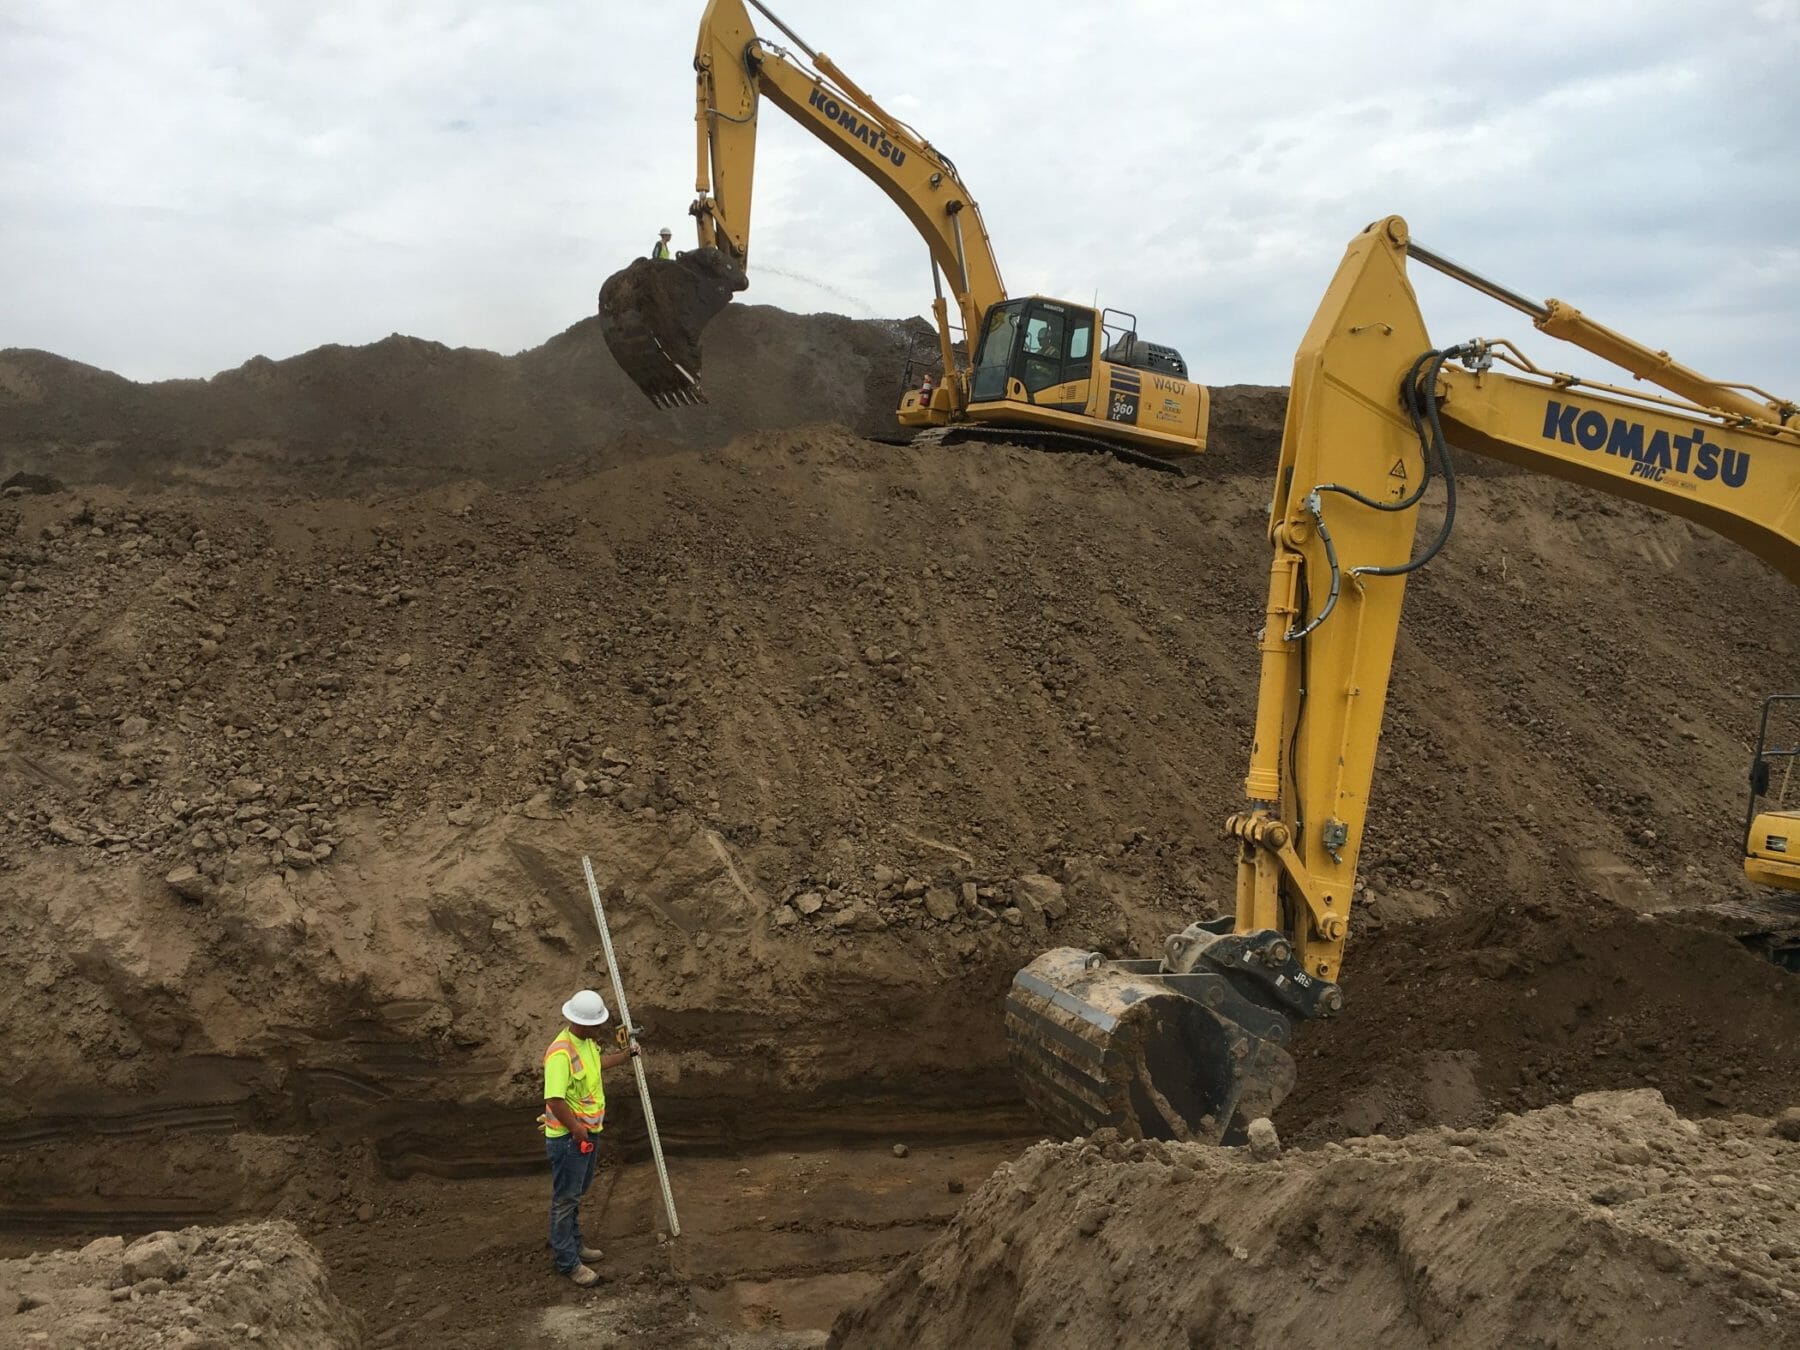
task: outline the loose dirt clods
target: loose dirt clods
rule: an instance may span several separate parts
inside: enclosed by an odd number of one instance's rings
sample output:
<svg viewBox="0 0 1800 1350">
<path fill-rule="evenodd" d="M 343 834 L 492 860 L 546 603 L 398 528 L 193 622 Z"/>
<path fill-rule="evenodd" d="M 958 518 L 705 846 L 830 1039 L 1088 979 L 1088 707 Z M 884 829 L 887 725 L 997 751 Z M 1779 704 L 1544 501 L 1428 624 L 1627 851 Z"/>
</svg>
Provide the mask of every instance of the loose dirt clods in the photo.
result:
<svg viewBox="0 0 1800 1350">
<path fill-rule="evenodd" d="M 997 1171 L 945 1231 L 898 1269 L 874 1298 L 838 1319 L 833 1347 L 1088 1346 L 1102 1344 L 1336 1347 L 1349 1341 L 1398 1347 L 1601 1345 L 1800 1345 L 1800 1248 L 1795 1248 L 1800 1150 L 1756 1118 L 1683 1120 L 1653 1090 L 1580 1095 L 1571 1104 L 1503 1118 L 1492 1130 L 1430 1130 L 1401 1139 L 1374 1136 L 1259 1160 L 1252 1151 L 1116 1140 L 1106 1131 L 1073 1144 L 1041 1144 Z"/>
<path fill-rule="evenodd" d="M 150 1233 L 129 1242 L 116 1236 L 98 1238 L 75 1250 L 49 1252 L 0 1262 L 0 1341 L 9 1346 L 65 1350 L 146 1350 L 150 1347 L 195 1347 L 252 1343 L 291 1350 L 349 1350 L 362 1344 L 357 1321 L 329 1291 L 323 1262 L 290 1223 L 268 1222 Z"/>
<path fill-rule="evenodd" d="M 998 1008 L 1011 973 L 1047 944 L 1138 954 L 1231 901 L 1231 856 L 1217 829 L 1242 794 L 1281 390 L 1217 390 L 1211 452 L 1190 479 L 1007 449 L 915 451 L 862 438 L 889 425 L 902 331 L 732 306 L 708 332 L 709 407 L 664 423 L 608 370 L 590 324 L 512 359 L 397 338 L 146 388 L 39 353 L 0 352 L 0 471 L 41 475 L 0 498 L 0 1237 L 8 1251 L 276 1215 L 315 1244 L 374 1345 L 480 1346 L 520 1337 L 707 1345 L 731 1335 L 816 1338 L 970 1200 L 970 1216 L 995 1212 L 985 1177 L 1032 1137 L 1005 1065 Z M 1270 1122 L 1278 1157 L 1172 1161 L 1156 1185 L 1178 1198 L 1212 1183 L 1245 1197 L 1241 1261 L 1282 1259 L 1256 1244 L 1250 1178 L 1276 1178 L 1305 1259 L 1289 1273 L 1378 1301 L 1394 1269 L 1358 1270 L 1337 1235 L 1364 1218 L 1430 1252 L 1413 1183 L 1449 1179 L 1474 1198 L 1444 1222 L 1474 1248 L 1478 1218 L 1501 1224 L 1527 1263 L 1559 1234 L 1649 1243 L 1632 1222 L 1676 1204 L 1781 1288 L 1794 1238 L 1714 1217 L 1701 1203 L 1763 1206 L 1743 1158 L 1787 1143 L 1800 1048 L 1794 979 L 1680 914 L 1742 893 L 1734 830 L 1756 697 L 1800 665 L 1800 603 L 1733 549 L 1679 522 L 1514 475 L 1468 473 L 1453 545 L 1412 583 L 1345 973 L 1346 1015 L 1302 1034 L 1299 1088 Z M 680 1187 L 699 1187 L 708 1211 L 671 1251 L 655 1242 L 629 1086 L 609 1093 L 608 1292 L 585 1304 L 544 1275 L 536 1062 L 569 989 L 605 983 L 579 872 L 584 852 L 600 870 Z M 1564 1161 L 1580 1203 L 1549 1192 L 1556 1132 L 1506 1120 L 1598 1090 L 1655 1089 L 1702 1133 L 1663 1122 Z M 1029 1251 L 1135 1242 L 1136 1191 L 1122 1182 L 1045 1213 Z M 425 1277 L 398 1282 L 383 1254 L 411 1242 L 459 1301 L 433 1321 Z M 1010 1178 L 1097 1167 L 1122 1145 L 1031 1152 Z M 1758 1299 L 1704 1273 L 1702 1303 L 1758 1332 Z M 953 1303 L 985 1267 L 963 1253 L 942 1270 Z M 1467 1320 L 1448 1285 L 1405 1316 Z M 1708 1160 L 1675 1167 L 1653 1141 L 1674 1130 Z M 1222 1296 L 1220 1318 L 1271 1316 Z M 1034 1310 L 1000 1284 L 983 1303 Z"/>
</svg>

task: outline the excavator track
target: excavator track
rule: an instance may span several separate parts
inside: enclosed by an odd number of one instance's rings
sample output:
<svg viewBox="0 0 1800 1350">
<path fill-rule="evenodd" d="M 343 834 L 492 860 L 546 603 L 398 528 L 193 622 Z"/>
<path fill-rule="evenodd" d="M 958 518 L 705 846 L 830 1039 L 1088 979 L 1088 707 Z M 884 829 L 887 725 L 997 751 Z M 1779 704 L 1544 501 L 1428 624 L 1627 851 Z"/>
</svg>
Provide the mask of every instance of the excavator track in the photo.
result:
<svg viewBox="0 0 1800 1350">
<path fill-rule="evenodd" d="M 1057 453 L 1108 455 L 1133 466 L 1181 476 L 1185 472 L 1179 463 L 1100 438 L 1068 432 L 1028 427 L 1004 427 L 980 423 L 964 422 L 924 430 L 909 437 L 881 438 L 887 443 L 920 447 L 951 446 L 966 444 L 1002 444 Z"/>
</svg>

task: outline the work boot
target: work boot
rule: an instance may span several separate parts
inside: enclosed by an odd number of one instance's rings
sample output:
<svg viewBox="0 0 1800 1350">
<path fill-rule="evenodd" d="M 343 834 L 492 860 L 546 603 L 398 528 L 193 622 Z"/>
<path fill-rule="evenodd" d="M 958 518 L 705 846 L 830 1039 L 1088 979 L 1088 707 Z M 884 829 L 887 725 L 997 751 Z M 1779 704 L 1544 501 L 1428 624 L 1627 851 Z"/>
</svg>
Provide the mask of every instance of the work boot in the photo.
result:
<svg viewBox="0 0 1800 1350">
<path fill-rule="evenodd" d="M 591 1247 L 584 1244 L 579 1249 L 579 1257 L 582 1262 L 599 1262 L 603 1256 L 603 1250 L 596 1247 Z"/>
<path fill-rule="evenodd" d="M 580 1264 L 567 1273 L 567 1278 L 576 1286 L 585 1288 L 593 1286 L 599 1281 L 600 1277 L 596 1271 L 584 1264 Z"/>
</svg>

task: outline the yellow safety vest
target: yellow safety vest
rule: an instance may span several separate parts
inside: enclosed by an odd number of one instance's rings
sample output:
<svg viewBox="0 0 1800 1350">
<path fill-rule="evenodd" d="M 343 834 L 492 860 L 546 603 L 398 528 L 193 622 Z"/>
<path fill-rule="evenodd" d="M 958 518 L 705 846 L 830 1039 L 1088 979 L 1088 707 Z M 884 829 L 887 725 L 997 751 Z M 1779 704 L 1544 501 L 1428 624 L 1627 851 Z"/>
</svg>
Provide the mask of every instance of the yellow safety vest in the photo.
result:
<svg viewBox="0 0 1800 1350">
<path fill-rule="evenodd" d="M 602 1130 L 605 1105 L 601 1068 L 601 1051 L 596 1041 L 576 1039 L 566 1024 L 548 1047 L 544 1059 L 544 1098 L 546 1103 L 556 1099 L 566 1100 L 580 1123 L 592 1132 Z M 546 1137 L 563 1137 L 569 1133 L 546 1108 Z"/>
</svg>

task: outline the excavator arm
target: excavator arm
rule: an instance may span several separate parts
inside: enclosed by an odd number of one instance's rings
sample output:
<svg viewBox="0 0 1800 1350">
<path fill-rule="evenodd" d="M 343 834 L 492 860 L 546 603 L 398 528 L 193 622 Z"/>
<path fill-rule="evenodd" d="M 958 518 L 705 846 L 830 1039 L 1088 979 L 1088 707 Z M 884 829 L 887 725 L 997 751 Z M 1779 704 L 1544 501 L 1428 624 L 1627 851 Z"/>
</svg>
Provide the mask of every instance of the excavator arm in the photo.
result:
<svg viewBox="0 0 1800 1350">
<path fill-rule="evenodd" d="M 1406 578 L 1442 542 L 1455 515 L 1447 444 L 1626 498 L 1693 520 L 1739 544 L 1800 586 L 1800 430 L 1792 404 L 1717 384 L 1553 301 L 1536 306 L 1412 244 L 1403 221 L 1395 216 L 1372 226 L 1353 242 L 1298 352 L 1271 515 L 1272 567 L 1247 807 L 1228 826 L 1242 846 L 1236 924 L 1289 931 L 1308 973 L 1334 980 L 1340 964 Z M 1597 384 L 1539 369 L 1509 343 L 1478 341 L 1443 351 L 1434 349 L 1407 275 L 1411 256 L 1530 312 L 1542 331 L 1575 343 L 1670 391 L 1670 396 Z M 1414 559 L 1421 488 L 1435 475 L 1450 491 L 1439 535 Z"/>
<path fill-rule="evenodd" d="M 797 53 L 758 36 L 743 0 L 710 0 L 701 19 L 695 55 L 697 168 L 694 215 L 699 247 L 667 263 L 644 259 L 609 279 L 601 294 L 602 331 L 617 361 L 654 402 L 685 402 L 703 398 L 698 381 L 700 329 L 747 281 L 758 118 L 764 97 L 876 184 L 910 221 L 928 246 L 935 294 L 934 312 L 945 373 L 954 380 L 953 329 L 942 282 L 947 281 L 960 329 L 974 334 L 987 308 L 1007 295 L 980 211 L 949 159 L 875 101 L 825 55 L 807 46 L 759 0 L 748 1 L 799 49 Z"/>
<path fill-rule="evenodd" d="M 1414 244 L 1398 216 L 1371 225 L 1351 245 L 1298 351 L 1270 515 L 1271 562 L 1247 803 L 1225 825 L 1238 850 L 1235 912 L 1171 936 L 1160 959 L 1116 962 L 1066 948 L 1046 954 L 1017 976 L 1006 1009 L 1013 1057 L 1025 1093 L 1049 1124 L 1072 1135 L 1105 1125 L 1148 1137 L 1231 1139 L 1284 1096 L 1295 1074 L 1286 1048 L 1294 1022 L 1337 1012 L 1344 1002 L 1337 986 L 1407 577 L 1444 546 L 1456 516 L 1451 444 L 1691 518 L 1739 544 L 1800 585 L 1800 427 L 1793 404 L 1742 386 L 1719 384 L 1554 302 L 1530 302 Z M 1442 350 L 1433 345 L 1406 272 L 1411 257 L 1530 314 L 1539 330 L 1587 349 L 1668 392 L 1621 388 L 1537 368 L 1510 342 L 1478 340 Z M 1444 517 L 1422 548 L 1417 537 L 1420 505 L 1434 478 L 1443 481 Z"/>
</svg>

